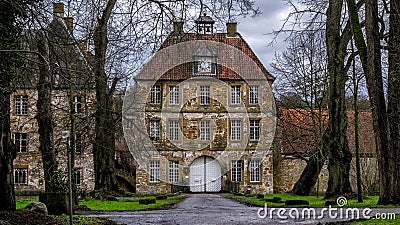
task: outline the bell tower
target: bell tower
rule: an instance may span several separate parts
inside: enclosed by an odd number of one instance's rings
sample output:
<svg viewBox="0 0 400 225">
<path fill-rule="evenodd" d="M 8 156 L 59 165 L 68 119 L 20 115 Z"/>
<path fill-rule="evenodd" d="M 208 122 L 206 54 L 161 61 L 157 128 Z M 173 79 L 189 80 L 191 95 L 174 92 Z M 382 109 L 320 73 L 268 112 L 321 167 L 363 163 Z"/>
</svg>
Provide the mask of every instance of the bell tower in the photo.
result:
<svg viewBox="0 0 400 225">
<path fill-rule="evenodd" d="M 195 21 L 196 25 L 197 34 L 211 34 L 213 33 L 214 25 L 215 21 L 209 16 L 205 15 L 207 14 L 205 12 L 204 14 L 199 16 L 199 18 Z"/>
</svg>

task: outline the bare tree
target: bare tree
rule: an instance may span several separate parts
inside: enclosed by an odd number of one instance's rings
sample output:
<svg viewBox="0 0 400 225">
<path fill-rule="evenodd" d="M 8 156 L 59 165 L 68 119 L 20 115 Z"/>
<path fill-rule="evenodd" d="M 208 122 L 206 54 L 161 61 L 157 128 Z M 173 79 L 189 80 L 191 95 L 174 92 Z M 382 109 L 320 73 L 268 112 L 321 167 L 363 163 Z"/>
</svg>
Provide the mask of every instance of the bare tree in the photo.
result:
<svg viewBox="0 0 400 225">
<path fill-rule="evenodd" d="M 326 158 L 326 154 L 321 147 L 323 133 L 326 127 L 326 118 L 325 114 L 327 98 L 327 86 L 328 80 L 326 62 L 325 32 L 322 30 L 318 31 L 307 31 L 294 35 L 290 40 L 287 50 L 280 55 L 277 55 L 275 61 L 272 66 L 277 77 L 274 88 L 278 94 L 282 93 L 287 99 L 286 93 L 292 93 L 297 97 L 292 101 L 282 101 L 282 95 L 279 96 L 280 105 L 282 112 L 282 118 L 283 141 L 289 143 L 290 149 L 284 149 L 288 157 L 295 157 L 306 161 L 307 164 L 300 178 L 293 187 L 292 192 L 298 195 L 309 195 L 312 189 L 317 182 L 320 172 Z M 286 110 L 286 108 L 291 108 L 291 110 Z"/>
</svg>

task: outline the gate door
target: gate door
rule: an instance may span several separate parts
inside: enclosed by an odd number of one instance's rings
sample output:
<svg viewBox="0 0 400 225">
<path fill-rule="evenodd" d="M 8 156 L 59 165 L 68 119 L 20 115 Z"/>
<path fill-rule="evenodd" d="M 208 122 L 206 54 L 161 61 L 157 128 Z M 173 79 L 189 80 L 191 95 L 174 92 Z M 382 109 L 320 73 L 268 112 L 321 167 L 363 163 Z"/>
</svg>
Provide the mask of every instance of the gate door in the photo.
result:
<svg viewBox="0 0 400 225">
<path fill-rule="evenodd" d="M 210 157 L 203 156 L 194 160 L 190 168 L 190 192 L 219 192 L 221 189 L 221 168 L 217 160 Z"/>
</svg>

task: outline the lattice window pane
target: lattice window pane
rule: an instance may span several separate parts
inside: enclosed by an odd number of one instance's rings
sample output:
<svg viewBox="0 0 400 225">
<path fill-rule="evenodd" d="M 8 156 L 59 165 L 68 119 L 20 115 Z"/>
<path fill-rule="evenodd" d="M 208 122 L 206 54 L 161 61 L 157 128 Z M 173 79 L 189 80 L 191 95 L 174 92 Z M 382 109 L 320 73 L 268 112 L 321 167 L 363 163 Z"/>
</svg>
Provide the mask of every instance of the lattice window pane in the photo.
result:
<svg viewBox="0 0 400 225">
<path fill-rule="evenodd" d="M 200 140 L 210 140 L 211 133 L 210 130 L 210 121 L 208 120 L 204 120 L 200 122 Z"/>
<path fill-rule="evenodd" d="M 234 182 L 241 182 L 242 180 L 242 171 L 243 161 L 241 160 L 234 160 L 232 161 L 231 162 L 231 181 Z"/>
<path fill-rule="evenodd" d="M 260 161 L 258 160 L 254 160 L 250 161 L 249 171 L 250 173 L 250 182 L 260 182 Z"/>
<path fill-rule="evenodd" d="M 203 105 L 209 105 L 210 103 L 210 86 L 200 86 L 200 104 Z"/>
<path fill-rule="evenodd" d="M 150 161 L 149 169 L 150 173 L 150 182 L 152 183 L 156 183 L 160 182 L 160 161 L 156 160 L 152 160 L 154 161 Z"/>
<path fill-rule="evenodd" d="M 240 97 L 241 95 L 240 86 L 231 86 L 231 103 L 234 104 L 240 104 L 241 102 L 241 97 Z"/>
<path fill-rule="evenodd" d="M 149 133 L 150 137 L 155 139 L 156 140 L 160 139 L 160 121 L 158 120 L 151 120 L 150 123 L 150 131 Z"/>
<path fill-rule="evenodd" d="M 17 95 L 19 96 L 15 96 L 15 111 L 16 115 L 27 115 L 28 109 L 28 96 L 26 95 Z"/>
<path fill-rule="evenodd" d="M 250 104 L 257 104 L 259 103 L 258 86 L 250 86 Z"/>
<path fill-rule="evenodd" d="M 17 184 L 27 184 L 27 169 L 21 169 L 17 168 L 19 169 L 14 169 L 14 183 Z"/>
<path fill-rule="evenodd" d="M 156 85 L 151 88 L 150 101 L 151 104 L 160 104 L 161 102 L 161 87 L 158 85 Z"/>
<path fill-rule="evenodd" d="M 173 141 L 179 140 L 179 124 L 178 120 L 170 120 L 169 123 L 169 139 Z"/>
<path fill-rule="evenodd" d="M 241 138 L 241 121 L 239 120 L 232 120 L 231 123 L 231 140 L 240 140 Z"/>
<path fill-rule="evenodd" d="M 179 163 L 175 161 L 169 161 L 169 174 L 168 179 L 169 177 L 169 182 L 175 184 L 173 183 L 178 183 L 179 181 Z"/>
<path fill-rule="evenodd" d="M 17 152 L 20 153 L 27 152 L 28 136 L 28 134 L 26 133 L 14 133 L 14 138 L 17 149 Z"/>
<path fill-rule="evenodd" d="M 260 121 L 258 120 L 250 120 L 250 140 L 254 141 L 259 140 L 260 132 Z"/>
<path fill-rule="evenodd" d="M 174 105 L 178 105 L 179 103 L 179 86 L 170 86 L 169 99 L 169 104 Z"/>
</svg>

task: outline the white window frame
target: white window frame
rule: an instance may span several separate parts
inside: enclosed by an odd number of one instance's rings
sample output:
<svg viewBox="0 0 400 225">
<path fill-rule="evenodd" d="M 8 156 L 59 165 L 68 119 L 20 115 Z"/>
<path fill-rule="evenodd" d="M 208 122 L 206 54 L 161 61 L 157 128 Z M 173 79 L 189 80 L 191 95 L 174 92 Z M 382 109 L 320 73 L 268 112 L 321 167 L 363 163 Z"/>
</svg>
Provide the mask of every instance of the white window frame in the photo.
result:
<svg viewBox="0 0 400 225">
<path fill-rule="evenodd" d="M 252 104 L 258 104 L 259 102 L 259 86 L 255 85 L 251 85 L 249 89 L 250 94 L 249 95 L 249 103 Z"/>
<path fill-rule="evenodd" d="M 28 177 L 28 169 L 26 168 L 15 168 L 13 172 L 14 174 L 14 184 L 25 185 L 27 185 Z"/>
<path fill-rule="evenodd" d="M 14 97 L 15 103 L 15 114 L 19 116 L 27 115 L 28 113 L 28 96 L 26 95 L 18 95 Z"/>
<path fill-rule="evenodd" d="M 73 180 L 75 185 L 80 186 L 82 183 L 82 171 L 81 169 L 77 169 L 74 171 Z"/>
<path fill-rule="evenodd" d="M 179 105 L 179 86 L 170 86 L 169 89 L 169 104 L 172 105 Z"/>
<path fill-rule="evenodd" d="M 150 128 L 149 132 L 149 136 L 154 138 L 154 140 L 159 140 L 160 138 L 160 120 L 150 120 L 149 123 Z"/>
<path fill-rule="evenodd" d="M 230 123 L 230 139 L 233 141 L 239 141 L 241 140 L 242 132 L 242 121 L 240 120 L 231 120 Z"/>
<path fill-rule="evenodd" d="M 159 85 L 155 85 L 151 87 L 150 105 L 151 104 L 160 104 L 161 102 L 161 86 Z"/>
<path fill-rule="evenodd" d="M 73 96 L 73 113 L 81 113 L 82 111 L 82 97 L 80 96 Z"/>
<path fill-rule="evenodd" d="M 260 164 L 260 160 L 251 160 L 249 166 L 249 170 L 250 182 L 260 182 L 260 171 L 261 173 Z"/>
<path fill-rule="evenodd" d="M 78 134 L 76 134 L 74 138 L 75 144 L 74 142 L 75 153 L 80 154 L 82 153 L 83 148 L 82 135 Z"/>
<path fill-rule="evenodd" d="M 240 104 L 241 102 L 241 86 L 239 85 L 234 85 L 232 86 L 231 87 L 231 104 Z"/>
<path fill-rule="evenodd" d="M 210 120 L 201 120 L 200 123 L 200 140 L 202 141 L 206 141 L 211 139 L 211 135 Z"/>
<path fill-rule="evenodd" d="M 179 172 L 179 162 L 177 161 L 169 161 L 168 168 L 169 168 L 168 172 L 168 179 L 169 183 L 174 184 L 180 183 L 179 182 L 180 177 Z"/>
<path fill-rule="evenodd" d="M 16 145 L 17 149 L 17 153 L 23 153 L 27 152 L 28 148 L 28 133 L 19 132 L 15 132 L 14 135 L 14 144 Z"/>
<path fill-rule="evenodd" d="M 159 183 L 160 181 L 160 161 L 158 160 L 151 160 L 149 163 L 149 181 L 151 183 Z"/>
<path fill-rule="evenodd" d="M 234 182 L 242 182 L 243 174 L 243 161 L 241 160 L 232 160 L 231 163 L 231 181 Z"/>
<path fill-rule="evenodd" d="M 260 137 L 260 120 L 249 120 L 249 130 L 250 128 L 249 135 L 250 135 L 249 137 L 250 141 L 258 141 Z"/>
<path fill-rule="evenodd" d="M 174 141 L 178 141 L 179 139 L 179 120 L 174 119 L 170 119 L 172 120 L 169 120 L 169 140 Z"/>
<path fill-rule="evenodd" d="M 210 105 L 210 86 L 201 85 L 200 88 L 200 105 Z"/>
</svg>

